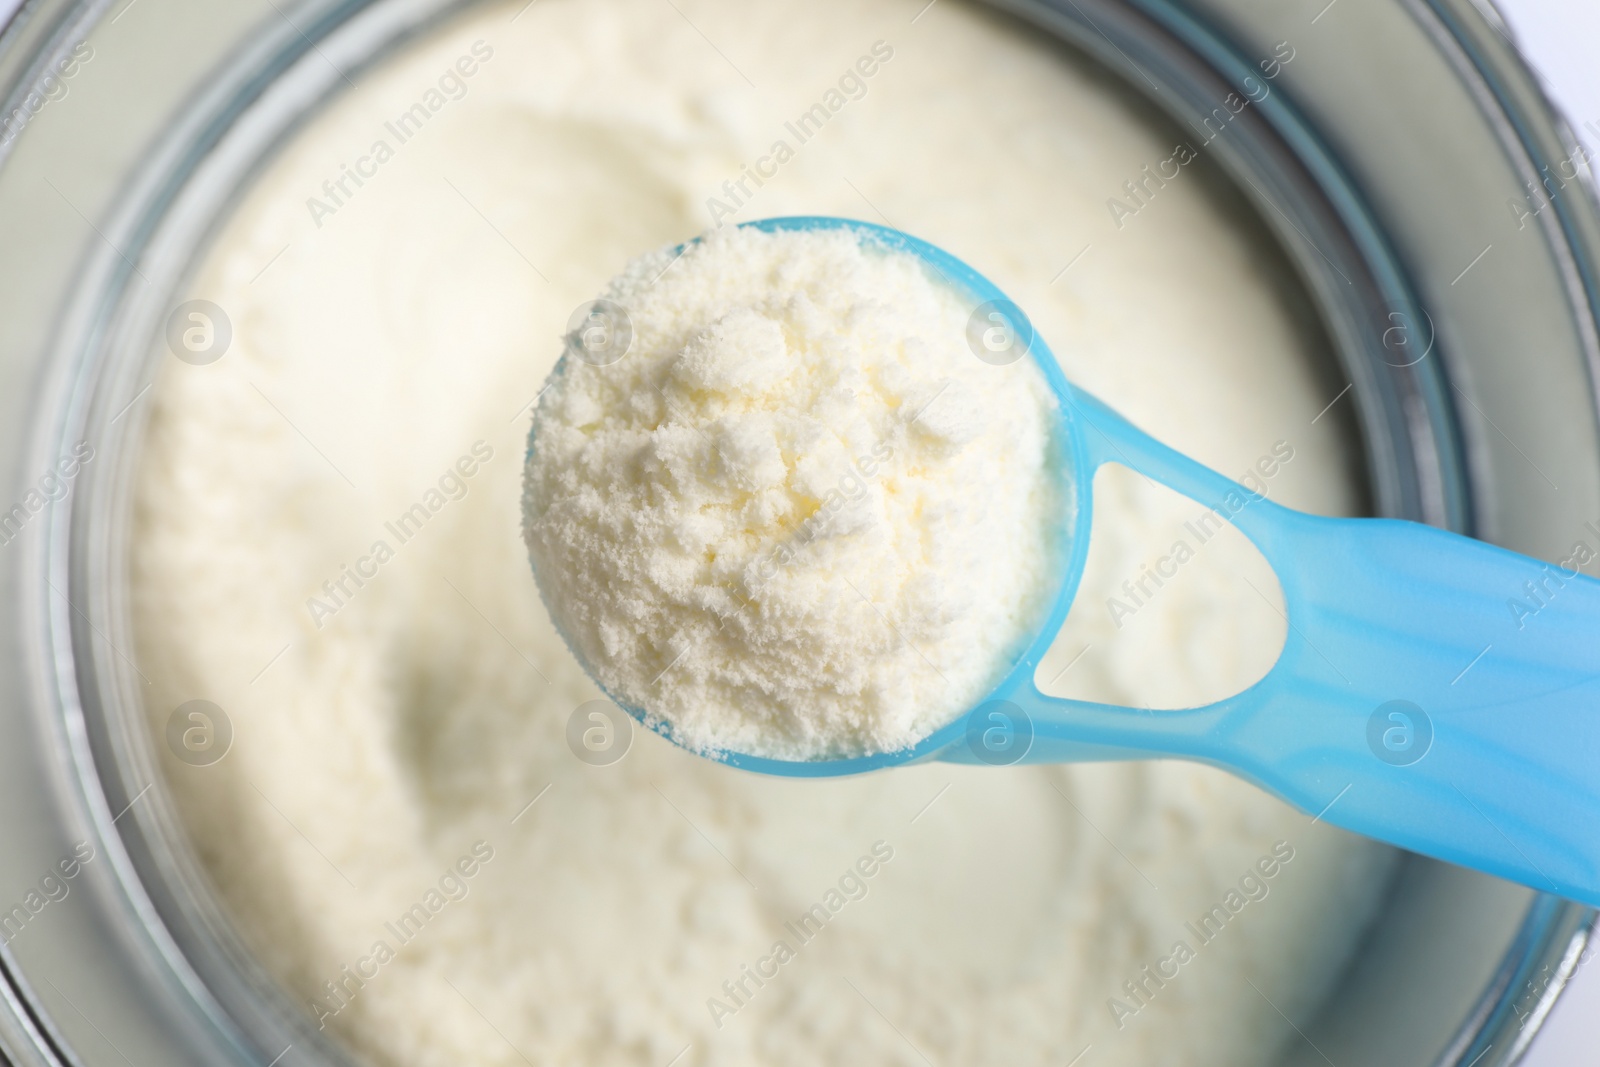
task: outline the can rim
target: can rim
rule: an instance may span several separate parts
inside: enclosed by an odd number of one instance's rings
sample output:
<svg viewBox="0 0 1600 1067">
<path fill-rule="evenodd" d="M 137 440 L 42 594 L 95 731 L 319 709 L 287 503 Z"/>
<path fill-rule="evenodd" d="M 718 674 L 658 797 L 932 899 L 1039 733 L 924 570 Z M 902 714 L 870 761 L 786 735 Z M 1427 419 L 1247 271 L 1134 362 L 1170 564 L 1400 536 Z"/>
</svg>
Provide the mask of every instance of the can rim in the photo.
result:
<svg viewBox="0 0 1600 1067">
<path fill-rule="evenodd" d="M 80 806 L 112 856 L 121 893 L 118 910 L 145 929 L 144 950 L 154 950 L 172 969 L 176 993 L 202 1006 L 210 1045 L 269 1059 L 265 1033 L 296 1022 L 277 1010 L 241 1027 L 236 1007 L 218 1002 L 190 959 L 193 942 L 168 927 L 173 901 L 159 902 L 150 894 L 148 863 L 174 863 L 128 848 L 118 821 L 137 798 L 134 787 L 153 767 L 113 726 L 98 720 L 93 705 L 120 686 L 116 664 L 96 664 L 71 654 L 92 645 L 92 624 L 42 592 L 51 579 L 84 591 L 97 617 L 115 617 L 117 609 L 93 589 L 105 572 L 105 532 L 85 531 L 78 496 L 51 515 L 28 605 L 53 638 L 53 650 L 39 649 L 66 717 L 60 730 L 75 763 Z M 455 10 L 453 0 L 326 0 L 306 5 L 318 14 L 292 31 L 264 34 L 246 48 L 254 66 L 230 56 L 232 71 L 196 101 L 153 160 L 144 180 L 132 186 L 107 229 L 128 239 L 117 244 L 138 260 L 161 244 L 155 216 L 170 210 L 196 169 L 208 163 L 232 123 L 269 94 L 280 76 L 338 35 L 360 28 L 372 33 L 367 62 L 377 62 L 395 45 Z M 1499 1044 L 1510 1062 L 1526 1048 L 1577 965 L 1600 913 L 1543 895 L 1534 900 L 1506 957 L 1439 1063 L 1460 1067 Z M 80 276 L 90 280 L 66 320 L 77 325 L 54 350 L 82 374 L 50 433 L 52 446 L 82 435 L 107 396 L 84 385 L 118 327 L 135 327 L 128 336 L 148 337 L 149 319 L 122 307 L 115 291 L 129 279 L 125 262 L 103 249 L 91 253 Z M 1562 124 L 1536 87 L 1532 105 L 1522 83 L 1532 78 L 1518 60 L 1486 51 L 1478 37 L 1490 27 L 1475 0 L 1408 0 L 1408 6 L 1431 14 L 1496 88 L 1498 106 L 1508 115 L 1523 152 L 1562 139 Z M 1563 248 L 1572 254 L 1582 308 L 1600 307 L 1592 266 L 1597 257 L 1593 203 L 1561 207 L 1591 217 L 1559 217 Z M 9 952 L 0 945 L 0 995 L 27 1023 L 42 1053 L 53 1062 L 69 1062 Z M 11 99 L 110 7 L 102 0 L 85 0 L 66 9 L 6 98 Z M 1385 509 L 1424 517 L 1429 510 L 1460 528 L 1471 524 L 1465 483 L 1451 489 L 1445 477 L 1440 496 L 1430 502 L 1400 492 Z M 1554 963 L 1560 978 L 1545 985 L 1522 1027 L 1517 1027 L 1513 998 L 1526 976 Z M 1166 0 L 1132 0 L 1146 19 L 1193 23 L 1192 13 Z M 43 5 L 30 3 L 0 30 L 0 53 L 16 42 Z M 1024 7 L 1059 29 L 1065 5 L 991 0 L 1016 14 Z M 134 812 L 143 836 L 166 834 L 161 804 L 151 803 Z M 335 1062 L 349 1061 L 301 1020 L 296 1032 Z M 1454 436 L 1447 405 L 1433 402 L 1438 434 L 1446 452 Z M 268 146 L 297 127 L 292 117 L 267 140 Z M 177 280 L 187 265 L 178 257 L 163 266 Z M 1600 362 L 1598 344 L 1591 347 L 1591 381 Z M 1396 297 L 1414 307 L 1401 277 Z M 1084 0 L 1097 13 L 1110 5 Z M 363 28 L 360 19 L 388 14 Z M 139 424 L 131 419 L 121 432 L 132 433 Z M 1096 50 L 1084 37 L 1078 47 Z"/>
</svg>

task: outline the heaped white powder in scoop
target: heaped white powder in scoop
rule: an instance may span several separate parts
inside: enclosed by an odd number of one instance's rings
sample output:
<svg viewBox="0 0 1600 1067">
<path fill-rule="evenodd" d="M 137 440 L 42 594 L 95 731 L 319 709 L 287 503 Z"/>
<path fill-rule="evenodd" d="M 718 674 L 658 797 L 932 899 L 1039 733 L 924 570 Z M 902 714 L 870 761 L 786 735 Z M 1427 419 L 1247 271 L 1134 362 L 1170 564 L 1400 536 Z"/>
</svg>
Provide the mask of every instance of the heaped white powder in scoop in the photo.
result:
<svg viewBox="0 0 1600 1067">
<path fill-rule="evenodd" d="M 1067 503 L 1055 438 L 1055 398 L 1031 358 L 999 366 L 977 359 L 966 338 L 974 303 L 907 252 L 890 250 L 853 230 L 764 231 L 729 227 L 687 247 L 639 258 L 615 281 L 605 298 L 624 308 L 634 336 L 626 355 L 601 367 L 568 355 L 536 409 L 525 476 L 525 536 L 539 585 L 554 617 L 599 682 L 618 698 L 670 723 L 675 739 L 692 748 L 799 760 L 902 750 L 981 701 L 1026 643 L 1053 588 Z"/>
</svg>

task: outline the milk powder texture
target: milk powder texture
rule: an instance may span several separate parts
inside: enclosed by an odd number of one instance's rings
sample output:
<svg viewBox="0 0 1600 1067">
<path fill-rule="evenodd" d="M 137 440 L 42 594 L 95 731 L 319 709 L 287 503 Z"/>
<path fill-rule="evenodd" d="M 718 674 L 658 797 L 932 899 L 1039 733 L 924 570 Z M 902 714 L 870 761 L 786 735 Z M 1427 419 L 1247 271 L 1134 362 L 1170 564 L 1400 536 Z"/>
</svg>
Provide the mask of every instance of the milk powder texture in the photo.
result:
<svg viewBox="0 0 1600 1067">
<path fill-rule="evenodd" d="M 627 354 L 606 350 L 603 366 L 574 350 L 556 371 L 536 410 L 526 466 L 524 522 L 535 575 L 557 623 L 607 692 L 670 723 L 673 738 L 690 748 L 796 759 L 852 756 L 906 748 L 982 700 L 1028 641 L 1050 596 L 1070 499 L 1060 484 L 1053 395 L 1031 358 L 994 366 L 974 356 L 966 330 L 977 305 L 908 251 L 892 251 L 851 229 L 766 231 L 728 227 L 684 248 L 641 257 L 605 294 L 632 326 Z"/>
<path fill-rule="evenodd" d="M 293 1007 L 369 1062 L 385 1064 L 867 1065 L 1067 1064 L 1092 1045 L 1079 1067 L 1264 1064 L 1302 1026 L 1356 941 L 1381 885 L 1387 853 L 1295 812 L 1216 770 L 1174 763 L 1000 769 L 923 766 L 848 781 L 777 781 L 731 771 L 637 730 L 627 756 L 607 767 L 580 762 L 565 740 L 572 711 L 598 695 L 541 609 L 520 531 L 521 466 L 529 415 L 573 310 L 602 291 L 621 262 L 714 225 L 705 201 L 787 136 L 795 151 L 737 218 L 813 213 L 882 220 L 957 252 L 1025 306 L 1075 380 L 1178 448 L 1227 473 L 1243 472 L 1285 439 L 1295 456 L 1270 482 L 1274 500 L 1332 514 L 1355 506 L 1335 409 L 1312 423 L 1341 387 L 1311 373 L 1317 342 L 1258 226 L 1199 157 L 1119 230 L 1105 201 L 1183 137 L 1028 32 L 952 1 L 914 2 L 701 3 L 611 0 L 477 7 L 385 65 L 367 70 L 266 167 L 183 295 L 217 302 L 235 327 L 228 354 L 204 367 L 165 357 L 156 385 L 124 418 L 149 420 L 130 555 L 139 663 L 158 752 L 167 717 L 184 700 L 213 700 L 234 723 L 233 749 L 209 768 L 166 757 L 164 780 L 222 899 Z M 1123 703 L 1229 681 L 1232 661 L 1274 637 L 1215 607 L 1208 546 L 1127 625 L 1153 620 L 1145 655 L 1095 666 L 1094 686 Z M 806 144 L 785 130 L 879 42 L 894 51 Z M 465 86 L 402 145 L 385 129 L 465 57 L 490 51 Z M 1156 489 L 1097 484 L 1098 516 L 1125 531 L 1163 507 Z M 394 156 L 327 215 L 306 203 L 386 138 Z M 1066 687 L 1129 630 L 1065 633 L 1056 685 Z M 894 854 L 837 913 L 828 896 L 880 840 Z M 773 958 L 779 940 L 795 953 L 737 1005 L 724 988 Z M 1138 572 L 1142 551 L 1130 543 L 1109 555 L 1108 594 Z M 1231 918 L 1205 945 L 1185 928 L 1220 905 Z M 820 904 L 830 918 L 806 943 L 787 930 Z M 466 857 L 479 865 L 451 900 L 440 881 Z M 1257 865 L 1282 841 L 1295 853 L 1267 879 Z"/>
</svg>

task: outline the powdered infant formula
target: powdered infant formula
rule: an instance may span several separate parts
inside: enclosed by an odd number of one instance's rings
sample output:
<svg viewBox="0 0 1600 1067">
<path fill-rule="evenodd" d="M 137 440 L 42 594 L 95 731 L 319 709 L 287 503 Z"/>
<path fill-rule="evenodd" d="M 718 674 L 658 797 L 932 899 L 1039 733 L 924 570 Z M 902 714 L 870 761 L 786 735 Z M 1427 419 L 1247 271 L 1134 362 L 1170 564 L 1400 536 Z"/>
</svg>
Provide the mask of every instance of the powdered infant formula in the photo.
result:
<svg viewBox="0 0 1600 1067">
<path fill-rule="evenodd" d="M 1268 1064 L 1306 1022 L 1362 932 L 1387 871 L 1389 852 L 1314 821 L 1221 772 L 1175 762 L 988 769 L 932 764 L 842 781 L 771 780 L 730 770 L 609 717 L 542 607 L 520 532 L 521 477 L 528 422 L 573 314 L 635 256 L 746 220 L 797 213 L 862 218 L 916 234 L 962 256 L 1024 306 L 1073 379 L 1176 447 L 1230 475 L 1253 469 L 1272 498 L 1321 513 L 1349 513 L 1358 499 L 1337 417 L 1314 419 L 1344 384 L 1318 378 L 1319 334 L 1282 260 L 1194 135 L 1169 128 L 1107 76 L 1023 26 L 954 0 L 735 3 L 686 0 L 518 0 L 472 8 L 351 81 L 265 168 L 219 233 L 188 288 L 229 316 L 232 345 L 206 366 L 168 358 L 150 395 L 130 560 L 140 663 L 155 729 L 184 701 L 211 700 L 233 723 L 232 749 L 209 767 L 168 760 L 166 778 L 199 857 L 246 940 L 301 1011 L 368 1063 L 418 1065 L 1193 1065 Z M 1245 589 L 1221 536 L 1158 585 L 1146 576 L 1198 506 L 1112 469 L 1096 481 L 1097 537 L 1074 614 L 1038 677 L 1047 690 L 1160 709 L 1242 688 L 1272 660 L 1283 623 Z M 891 645 L 859 611 L 839 639 Z M 742 438 L 759 479 L 763 441 Z"/>
</svg>

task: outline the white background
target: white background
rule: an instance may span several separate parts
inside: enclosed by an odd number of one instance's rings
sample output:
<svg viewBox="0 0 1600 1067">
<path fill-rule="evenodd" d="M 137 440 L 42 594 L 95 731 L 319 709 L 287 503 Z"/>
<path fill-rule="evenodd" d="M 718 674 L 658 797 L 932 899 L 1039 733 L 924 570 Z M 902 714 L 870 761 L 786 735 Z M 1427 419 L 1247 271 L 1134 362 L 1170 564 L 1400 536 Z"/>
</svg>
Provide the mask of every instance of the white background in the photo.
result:
<svg viewBox="0 0 1600 1067">
<path fill-rule="evenodd" d="M 1595 0 L 1495 0 L 1532 66 L 1539 72 L 1550 95 L 1565 112 L 1574 131 L 1591 151 L 1600 151 L 1600 3 Z M 1600 1063 L 1600 967 L 1582 967 L 1521 1067 L 1578 1067 Z M 4 24 L 21 0 L 0 0 L 0 25 Z"/>
</svg>

